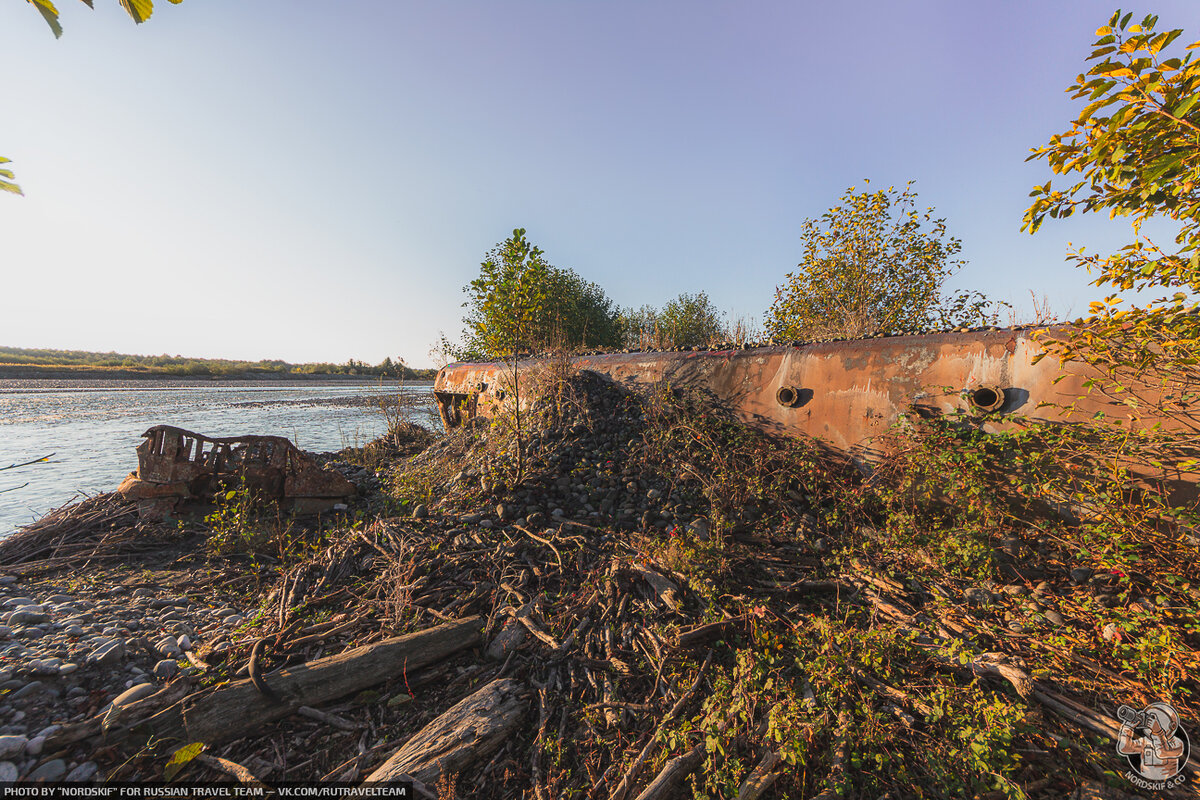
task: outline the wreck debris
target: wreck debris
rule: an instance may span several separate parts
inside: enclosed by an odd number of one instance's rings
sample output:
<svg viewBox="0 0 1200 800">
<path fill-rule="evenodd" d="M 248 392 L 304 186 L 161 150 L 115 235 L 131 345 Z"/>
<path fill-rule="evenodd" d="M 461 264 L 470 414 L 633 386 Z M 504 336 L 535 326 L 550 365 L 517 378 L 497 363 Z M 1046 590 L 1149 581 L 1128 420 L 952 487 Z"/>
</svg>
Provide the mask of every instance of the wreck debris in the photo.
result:
<svg viewBox="0 0 1200 800">
<path fill-rule="evenodd" d="M 323 469 L 310 457 L 299 450 L 285 437 L 273 436 L 209 437 L 169 425 L 157 425 L 142 434 L 145 439 L 137 448 L 139 467 L 121 483 L 118 491 L 125 500 L 136 501 L 141 516 L 160 517 L 175 511 L 181 502 L 190 498 L 210 498 L 214 492 L 240 481 L 261 497 L 281 501 L 286 510 L 302 513 L 316 513 L 329 510 L 336 504 L 355 494 L 356 490 L 352 483 L 337 473 Z"/>
</svg>

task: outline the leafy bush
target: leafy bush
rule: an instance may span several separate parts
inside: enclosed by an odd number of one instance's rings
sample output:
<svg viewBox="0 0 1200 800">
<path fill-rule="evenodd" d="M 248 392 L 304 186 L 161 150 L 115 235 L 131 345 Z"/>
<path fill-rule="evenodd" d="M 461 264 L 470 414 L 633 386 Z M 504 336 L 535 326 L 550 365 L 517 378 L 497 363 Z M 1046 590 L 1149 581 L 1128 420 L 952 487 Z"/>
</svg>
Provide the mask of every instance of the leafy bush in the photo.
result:
<svg viewBox="0 0 1200 800">
<path fill-rule="evenodd" d="M 962 292 L 943 300 L 942 285 L 964 262 L 955 258 L 961 249 L 960 240 L 947 236 L 945 219 L 933 219 L 933 208 L 917 211 L 917 197 L 910 183 L 901 190 L 861 191 L 849 187 L 840 204 L 818 219 L 807 219 L 803 225 L 804 259 L 779 288 L 766 319 L 766 333 L 779 340 L 798 340 L 832 336 L 854 338 L 875 334 L 917 332 L 951 324 L 994 322 L 994 314 L 988 314 L 989 302 L 979 293 Z"/>
</svg>

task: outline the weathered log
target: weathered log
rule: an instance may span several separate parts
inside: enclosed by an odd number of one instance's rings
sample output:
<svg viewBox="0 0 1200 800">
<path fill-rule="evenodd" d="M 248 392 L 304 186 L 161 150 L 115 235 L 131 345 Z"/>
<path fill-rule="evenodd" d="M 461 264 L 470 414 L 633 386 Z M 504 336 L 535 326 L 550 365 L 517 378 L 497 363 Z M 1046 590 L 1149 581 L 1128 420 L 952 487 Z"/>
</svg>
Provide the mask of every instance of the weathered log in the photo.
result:
<svg viewBox="0 0 1200 800">
<path fill-rule="evenodd" d="M 782 760 L 780 754 L 775 749 L 768 749 L 756 766 L 744 780 L 739 788 L 737 800 L 757 800 L 774 782 L 778 776 L 777 766 Z"/>
<path fill-rule="evenodd" d="M 426 784 L 434 783 L 444 774 L 461 772 L 467 766 L 493 752 L 524 717 L 528 704 L 525 687 L 514 679 L 496 679 L 455 705 L 428 724 L 367 778 L 367 782 L 381 782 L 401 780 L 407 775 Z"/>
<path fill-rule="evenodd" d="M 471 617 L 419 632 L 388 639 L 294 667 L 280 669 L 263 677 L 278 697 L 280 702 L 274 702 L 258 691 L 248 678 L 192 695 L 148 719 L 145 725 L 155 735 L 211 744 L 236 738 L 255 728 L 294 713 L 302 706 L 317 706 L 380 682 L 394 675 L 414 671 L 480 642 L 482 633 L 482 619 Z"/>
<path fill-rule="evenodd" d="M 672 795 L 687 776 L 698 768 L 703 759 L 704 751 L 704 744 L 698 744 L 690 751 L 669 761 L 659 773 L 636 798 L 636 800 L 664 800 Z"/>
</svg>

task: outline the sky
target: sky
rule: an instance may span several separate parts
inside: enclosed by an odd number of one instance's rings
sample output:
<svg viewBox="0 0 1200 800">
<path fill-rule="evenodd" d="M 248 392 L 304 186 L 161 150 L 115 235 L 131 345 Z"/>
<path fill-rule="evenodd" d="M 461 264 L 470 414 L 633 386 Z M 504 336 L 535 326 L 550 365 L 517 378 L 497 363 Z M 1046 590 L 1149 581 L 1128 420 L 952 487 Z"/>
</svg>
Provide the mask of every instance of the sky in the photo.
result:
<svg viewBox="0 0 1200 800">
<path fill-rule="evenodd" d="M 179 6 L 160 0 L 150 21 L 136 26 L 114 0 L 58 3 L 65 32 L 57 41 L 33 7 L 21 0 L 0 0 L 0 148 L 27 196 L 0 194 L 0 345 L 297 362 L 402 359 L 414 367 L 430 366 L 439 334 L 460 335 L 463 292 L 488 250 L 521 226 L 552 262 L 601 285 L 618 306 L 661 305 L 682 292 L 704 291 L 727 316 L 760 322 L 776 290 L 802 257 L 801 225 L 836 204 L 847 188 L 908 183 L 961 241 L 966 266 L 948 284 L 1011 302 L 1022 319 L 1032 314 L 1030 291 L 1061 315 L 1079 315 L 1103 293 L 1065 259 L 1070 243 L 1105 252 L 1129 241 L 1128 223 L 1098 215 L 1048 222 L 1035 237 L 1019 231 L 1031 187 L 1052 177 L 1044 162 L 1025 162 L 1029 151 L 1068 127 L 1079 107 L 1066 93 L 1114 7 L 1091 0 L 936 1 L 658 0 L 423 0 L 186 0 Z M 1193 0 L 1160 0 L 1128 11 L 1160 14 L 1159 29 L 1185 28 L 1184 43 L 1200 39 L 1200 5 Z"/>
</svg>

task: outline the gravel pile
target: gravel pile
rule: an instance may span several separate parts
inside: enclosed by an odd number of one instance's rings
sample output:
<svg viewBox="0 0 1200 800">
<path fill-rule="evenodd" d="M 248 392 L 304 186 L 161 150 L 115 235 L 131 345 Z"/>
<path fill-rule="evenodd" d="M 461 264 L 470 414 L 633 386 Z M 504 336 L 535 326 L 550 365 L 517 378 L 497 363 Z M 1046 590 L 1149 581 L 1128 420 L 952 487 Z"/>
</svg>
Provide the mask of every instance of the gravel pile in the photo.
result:
<svg viewBox="0 0 1200 800">
<path fill-rule="evenodd" d="M 126 583 L 114 585 L 97 576 L 87 583 L 67 580 L 23 582 L 12 576 L 0 577 L 0 726 L 0 781 L 101 781 L 104 771 L 96 762 L 49 758 L 42 748 L 46 738 L 64 725 L 83 721 L 113 705 L 119 706 L 140 699 L 183 673 L 194 672 L 186 654 L 204 643 L 215 653 L 230 648 L 247 620 L 247 611 L 214 595 L 203 600 L 126 574 Z"/>
</svg>

